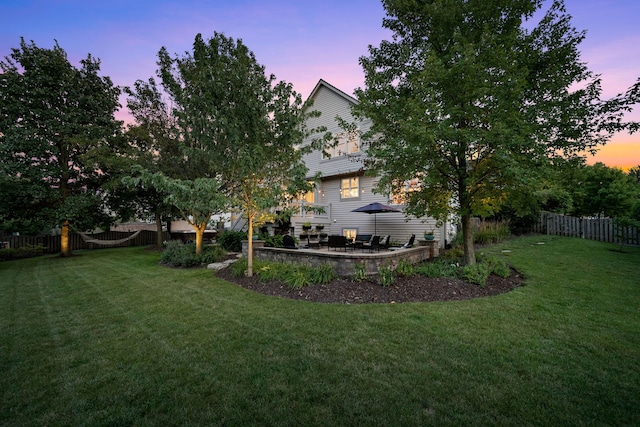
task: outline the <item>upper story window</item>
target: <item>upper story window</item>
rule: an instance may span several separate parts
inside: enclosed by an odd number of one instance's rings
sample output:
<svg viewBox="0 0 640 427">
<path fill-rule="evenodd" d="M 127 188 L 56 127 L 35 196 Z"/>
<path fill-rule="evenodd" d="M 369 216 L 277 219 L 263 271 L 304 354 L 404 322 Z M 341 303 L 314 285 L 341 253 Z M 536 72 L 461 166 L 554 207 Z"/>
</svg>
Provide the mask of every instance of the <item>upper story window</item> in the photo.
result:
<svg viewBox="0 0 640 427">
<path fill-rule="evenodd" d="M 308 183 L 314 187 L 311 191 L 306 192 L 302 192 L 298 194 L 297 199 L 298 201 L 305 202 L 312 204 L 315 203 L 315 190 L 315 186 L 313 182 Z"/>
<path fill-rule="evenodd" d="M 358 129 L 342 132 L 335 135 L 332 146 L 328 148 L 327 153 L 324 157 L 333 158 L 345 156 L 352 154 L 359 153 L 361 148 L 360 133 Z"/>
<path fill-rule="evenodd" d="M 397 191 L 391 194 L 390 200 L 391 204 L 402 205 L 406 204 L 410 193 L 420 190 L 420 180 L 417 178 L 405 181 L 403 186 Z"/>
<path fill-rule="evenodd" d="M 341 199 L 354 198 L 359 197 L 359 177 L 352 177 L 350 178 L 345 178 L 341 180 Z"/>
</svg>

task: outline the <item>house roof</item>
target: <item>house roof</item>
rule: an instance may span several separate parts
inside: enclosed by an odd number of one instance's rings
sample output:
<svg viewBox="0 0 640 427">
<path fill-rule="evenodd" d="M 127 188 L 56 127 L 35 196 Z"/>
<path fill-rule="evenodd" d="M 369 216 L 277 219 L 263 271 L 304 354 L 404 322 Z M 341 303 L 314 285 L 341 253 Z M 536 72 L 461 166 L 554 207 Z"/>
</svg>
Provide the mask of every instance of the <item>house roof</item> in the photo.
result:
<svg viewBox="0 0 640 427">
<path fill-rule="evenodd" d="M 355 104 L 359 103 L 357 99 L 349 95 L 322 79 L 320 79 L 312 91 L 308 98 L 309 99 L 314 97 L 321 87 L 324 87 L 330 90 L 339 96 L 342 97 L 349 102 Z"/>
</svg>

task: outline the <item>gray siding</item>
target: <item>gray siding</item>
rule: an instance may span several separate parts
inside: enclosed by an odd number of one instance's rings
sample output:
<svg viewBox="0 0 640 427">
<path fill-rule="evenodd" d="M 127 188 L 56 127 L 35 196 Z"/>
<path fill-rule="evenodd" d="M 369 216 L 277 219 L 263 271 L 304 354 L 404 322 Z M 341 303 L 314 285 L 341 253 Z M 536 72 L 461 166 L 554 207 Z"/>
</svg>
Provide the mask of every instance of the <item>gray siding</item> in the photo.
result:
<svg viewBox="0 0 640 427">
<path fill-rule="evenodd" d="M 360 196 L 356 198 L 341 200 L 340 193 L 341 178 L 345 175 L 362 173 L 364 154 L 325 159 L 319 150 L 305 155 L 305 162 L 309 170 L 309 176 L 313 176 L 319 171 L 323 178 L 316 191 L 315 203 L 326 207 L 326 214 L 318 215 L 309 214 L 292 218 L 296 236 L 300 234 L 302 222 L 309 221 L 313 224 L 321 223 L 325 225 L 324 232 L 328 234 L 342 234 L 344 229 L 354 229 L 361 234 L 374 234 L 374 226 L 378 235 L 390 235 L 393 243 L 405 243 L 413 233 L 420 240 L 426 230 L 431 230 L 435 225 L 435 220 L 431 218 L 406 218 L 403 212 L 384 213 L 373 215 L 351 212 L 357 208 L 375 202 L 390 204 L 387 195 L 374 194 L 375 178 L 360 175 Z M 335 119 L 337 115 L 348 122 L 354 121 L 350 108 L 357 101 L 322 81 L 320 81 L 310 98 L 314 101 L 312 109 L 320 111 L 322 116 L 308 120 L 308 127 L 326 126 L 328 132 L 335 134 L 343 132 Z M 440 246 L 444 246 L 444 236 L 443 229 L 435 230 L 436 239 L 440 240 Z M 360 132 L 366 132 L 370 127 L 370 121 L 359 122 Z M 403 206 L 395 206 L 401 211 Z"/>
</svg>

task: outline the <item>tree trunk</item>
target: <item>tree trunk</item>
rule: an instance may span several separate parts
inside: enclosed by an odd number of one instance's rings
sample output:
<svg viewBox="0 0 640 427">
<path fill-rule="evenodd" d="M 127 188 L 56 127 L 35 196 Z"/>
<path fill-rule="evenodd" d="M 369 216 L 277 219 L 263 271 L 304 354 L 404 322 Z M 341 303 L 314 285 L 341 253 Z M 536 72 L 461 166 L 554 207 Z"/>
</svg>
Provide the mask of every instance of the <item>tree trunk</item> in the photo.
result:
<svg viewBox="0 0 640 427">
<path fill-rule="evenodd" d="M 248 255 L 247 273 L 247 277 L 253 277 L 253 215 L 248 215 Z"/>
<path fill-rule="evenodd" d="M 156 229 L 156 246 L 158 247 L 162 247 L 163 245 L 163 240 L 162 221 L 162 217 L 160 213 L 155 213 Z"/>
<path fill-rule="evenodd" d="M 71 256 L 71 251 L 69 237 L 69 220 L 64 220 L 61 231 L 61 256 L 66 257 Z"/>
<path fill-rule="evenodd" d="M 471 219 L 472 221 L 471 215 L 467 214 L 463 214 L 461 219 L 462 219 L 463 246 L 464 250 L 463 265 L 473 265 L 476 263 L 474 245 L 473 231 L 472 224 Z"/>
<path fill-rule="evenodd" d="M 206 222 L 201 224 L 196 225 L 198 226 L 194 226 L 196 233 L 196 242 L 195 240 L 196 248 L 196 255 L 201 255 L 203 250 L 203 238 L 204 232 L 206 228 Z"/>
</svg>

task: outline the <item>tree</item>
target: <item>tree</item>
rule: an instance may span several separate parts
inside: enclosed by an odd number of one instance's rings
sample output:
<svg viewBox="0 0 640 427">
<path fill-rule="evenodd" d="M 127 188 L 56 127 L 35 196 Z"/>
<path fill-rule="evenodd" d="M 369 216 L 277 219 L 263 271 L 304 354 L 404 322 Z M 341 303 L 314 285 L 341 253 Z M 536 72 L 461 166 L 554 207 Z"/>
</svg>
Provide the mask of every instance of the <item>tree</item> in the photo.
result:
<svg viewBox="0 0 640 427">
<path fill-rule="evenodd" d="M 169 177 L 179 178 L 182 164 L 178 141 L 173 138 L 172 128 L 173 120 L 170 110 L 167 106 L 153 79 L 147 81 L 136 81 L 133 88 L 124 87 L 124 91 L 128 94 L 127 106 L 136 123 L 128 126 L 115 153 L 113 149 L 96 153 L 96 161 L 100 164 L 101 170 L 110 178 L 103 187 L 109 207 L 122 219 L 136 219 L 153 218 L 156 224 L 156 246 L 163 245 L 163 219 L 168 223 L 179 214 L 176 208 L 167 202 L 168 193 L 152 186 L 150 179 L 144 184 L 140 179 L 128 185 L 123 183 L 123 178 L 131 176 L 133 167 L 138 164 L 146 171 L 153 173 L 161 172 Z"/>
<path fill-rule="evenodd" d="M 118 106 L 119 90 L 108 77 L 99 77 L 100 61 L 89 55 L 81 63 L 80 69 L 71 65 L 64 50 L 56 43 L 52 50 L 39 48 L 32 41 L 29 45 L 22 39 L 19 49 L 12 49 L 12 54 L 0 63 L 0 154 L 4 173 L 32 187 L 41 187 L 40 194 L 46 194 L 46 226 L 62 225 L 62 254 L 66 256 L 72 254 L 68 242 L 69 223 L 73 222 L 75 227 L 85 229 L 109 223 L 110 219 L 104 210 L 99 188 L 103 178 L 100 171 L 91 164 L 86 164 L 84 157 L 91 148 L 108 142 L 120 132 L 121 123 L 113 118 Z M 33 215 L 43 213 L 33 211 Z"/>
<path fill-rule="evenodd" d="M 171 98 L 182 154 L 189 164 L 188 169 L 197 172 L 197 176 L 215 179 L 220 183 L 220 190 L 228 199 L 230 205 L 242 211 L 248 220 L 249 248 L 248 275 L 252 275 L 252 238 L 254 222 L 259 214 L 280 204 L 287 193 L 296 192 L 308 185 L 305 180 L 306 170 L 302 162 L 302 154 L 318 146 L 322 142 L 303 148 L 299 147 L 305 137 L 319 128 L 308 132 L 305 126 L 307 117 L 318 115 L 314 112 L 306 113 L 301 97 L 288 83 L 276 80 L 274 75 L 266 76 L 264 67 L 258 63 L 254 55 L 241 40 L 235 40 L 215 32 L 213 37 L 206 42 L 199 33 L 195 39 L 192 53 L 171 57 L 164 47 L 159 52 L 159 76 L 165 91 Z"/>
<path fill-rule="evenodd" d="M 373 125 L 367 135 L 369 171 L 380 176 L 378 191 L 398 192 L 408 179 L 421 178 L 421 188 L 408 196 L 407 213 L 417 216 L 430 215 L 441 219 L 454 212 L 461 218 L 465 264 L 475 263 L 471 222 L 473 215 L 491 215 L 512 195 L 532 188 L 544 169 L 593 150 L 620 129 L 637 129 L 637 125 L 624 122 L 623 115 L 638 98 L 640 81 L 626 93 L 607 100 L 601 100 L 600 78 L 592 74 L 580 60 L 578 46 L 585 34 L 572 28 L 562 1 L 556 0 L 533 30 L 526 29 L 535 13 L 542 5 L 542 0 L 383 0 L 387 16 L 382 25 L 393 32 L 393 38 L 369 49 L 369 56 L 360 58 L 365 74 L 365 87 L 355 91 L 360 103 L 353 108 L 356 117 L 372 119 Z"/>
<path fill-rule="evenodd" d="M 591 166 L 583 166 L 577 175 L 577 179 L 566 184 L 574 195 L 575 205 L 572 213 L 577 216 L 618 217 L 625 217 L 630 215 L 632 208 L 640 193 L 640 187 L 634 182 L 633 178 L 620 169 L 609 167 L 599 162 Z"/>
<path fill-rule="evenodd" d="M 141 185 L 155 189 L 166 194 L 163 201 L 177 208 L 185 219 L 194 230 L 196 235 L 196 254 L 202 254 L 203 248 L 203 236 L 210 219 L 213 214 L 220 212 L 227 206 L 227 201 L 219 188 L 219 184 L 215 179 L 207 178 L 201 178 L 190 180 L 173 179 L 161 173 L 152 173 L 140 168 L 137 178 L 124 178 L 125 183 L 133 187 Z"/>
</svg>

